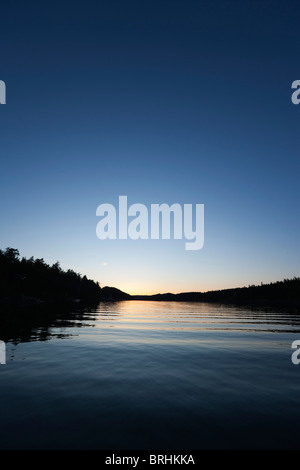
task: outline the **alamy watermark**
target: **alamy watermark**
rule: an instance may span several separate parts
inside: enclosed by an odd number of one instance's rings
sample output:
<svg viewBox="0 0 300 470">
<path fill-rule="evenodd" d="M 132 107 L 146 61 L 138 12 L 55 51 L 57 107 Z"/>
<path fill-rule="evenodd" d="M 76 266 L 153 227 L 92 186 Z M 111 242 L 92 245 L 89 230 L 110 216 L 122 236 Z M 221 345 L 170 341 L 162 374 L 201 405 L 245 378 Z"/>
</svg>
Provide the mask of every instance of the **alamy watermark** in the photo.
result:
<svg viewBox="0 0 300 470">
<path fill-rule="evenodd" d="M 6 347 L 5 342 L 1 341 L 0 342 L 0 364 L 6 364 Z"/>
<path fill-rule="evenodd" d="M 291 99 L 293 104 L 298 105 L 300 102 L 300 80 L 294 80 L 291 86 L 292 89 L 296 89 L 295 90 L 292 94 Z"/>
<path fill-rule="evenodd" d="M 175 240 L 186 239 L 185 250 L 201 250 L 204 244 L 204 204 L 196 204 L 193 212 L 193 204 L 184 204 L 183 207 L 179 204 L 175 203 L 170 206 L 167 204 L 151 204 L 150 212 L 144 204 L 136 203 L 128 207 L 127 200 L 127 196 L 119 196 L 119 207 L 117 211 L 114 205 L 106 203 L 97 206 L 96 215 L 101 218 L 97 225 L 96 230 L 97 237 L 101 240 L 112 239 L 127 239 L 136 240 L 141 239 L 145 240 L 150 239 L 154 240 L 161 239 L 171 239 L 171 231 Z M 195 214 L 195 221 L 192 219 Z"/>
<path fill-rule="evenodd" d="M 0 80 L 0 104 L 6 104 L 6 85 L 4 81 Z"/>
<path fill-rule="evenodd" d="M 298 357 L 300 354 L 300 340 L 294 340 L 291 346 L 292 349 L 296 349 L 296 351 L 294 351 L 291 357 L 292 362 L 294 365 L 298 365 L 300 362 L 300 358 Z"/>
</svg>

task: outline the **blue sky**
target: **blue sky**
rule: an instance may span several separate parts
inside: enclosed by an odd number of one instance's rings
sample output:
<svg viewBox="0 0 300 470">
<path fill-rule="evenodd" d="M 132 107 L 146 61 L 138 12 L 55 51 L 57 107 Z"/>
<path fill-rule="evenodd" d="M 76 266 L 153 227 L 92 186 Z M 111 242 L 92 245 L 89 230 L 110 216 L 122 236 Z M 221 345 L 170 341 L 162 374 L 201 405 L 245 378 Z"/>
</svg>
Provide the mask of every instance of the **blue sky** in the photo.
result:
<svg viewBox="0 0 300 470">
<path fill-rule="evenodd" d="M 131 293 L 200 291 L 268 282 L 299 275 L 299 143 L 300 107 L 291 103 L 291 83 L 300 78 L 299 1 L 171 1 L 109 1 L 77 2 L 11 2 L 1 7 L 0 77 L 7 85 L 7 105 L 0 105 L 1 169 L 0 232 L 1 248 L 11 246 L 19 249 L 22 256 L 42 257 L 49 263 L 59 260 L 63 267 L 74 269 L 105 285 L 112 285 Z M 205 242 L 202 251 L 185 251 L 183 240 L 99 240 L 96 236 L 96 207 L 103 203 L 117 204 L 119 195 L 128 195 L 128 203 L 205 204 Z"/>
</svg>

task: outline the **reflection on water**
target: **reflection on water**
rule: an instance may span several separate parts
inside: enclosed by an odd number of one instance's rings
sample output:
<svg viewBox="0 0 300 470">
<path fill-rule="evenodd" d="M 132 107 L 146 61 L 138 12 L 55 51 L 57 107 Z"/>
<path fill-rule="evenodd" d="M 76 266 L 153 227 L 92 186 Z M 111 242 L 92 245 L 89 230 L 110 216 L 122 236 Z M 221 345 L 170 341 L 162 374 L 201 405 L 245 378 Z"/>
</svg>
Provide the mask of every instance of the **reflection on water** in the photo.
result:
<svg viewBox="0 0 300 470">
<path fill-rule="evenodd" d="M 65 338 L 72 335 L 72 327 L 94 326 L 92 322 L 96 319 L 96 311 L 90 308 L 79 309 L 72 311 L 67 310 L 61 307 L 45 307 L 35 306 L 30 309 L 24 310 L 7 310 L 3 309 L 0 316 L 0 332 L 1 340 L 7 342 L 11 342 L 16 345 L 23 342 L 42 341 L 46 341 L 55 338 Z"/>
<path fill-rule="evenodd" d="M 115 303 L 102 303 L 95 309 L 68 314 L 57 311 L 45 314 L 37 311 L 32 315 L 3 315 L 0 324 L 0 339 L 6 341 L 7 365 L 0 365 L 0 389 L 1 411 L 0 448 L 63 449 L 183 449 L 298 448 L 297 422 L 300 417 L 300 367 L 291 363 L 291 342 L 300 338 L 300 317 L 283 312 L 265 312 L 214 304 L 163 302 L 124 301 Z"/>
</svg>

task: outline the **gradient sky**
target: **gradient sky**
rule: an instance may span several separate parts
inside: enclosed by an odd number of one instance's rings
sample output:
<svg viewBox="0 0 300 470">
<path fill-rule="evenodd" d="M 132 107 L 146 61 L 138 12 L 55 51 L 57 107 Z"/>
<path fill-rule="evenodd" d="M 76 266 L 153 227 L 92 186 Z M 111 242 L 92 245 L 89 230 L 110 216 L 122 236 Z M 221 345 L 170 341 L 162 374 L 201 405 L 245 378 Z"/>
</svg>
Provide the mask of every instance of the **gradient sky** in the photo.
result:
<svg viewBox="0 0 300 470">
<path fill-rule="evenodd" d="M 300 258 L 299 241 L 299 157 L 300 107 L 291 103 L 291 83 L 300 78 L 300 1 L 238 0 L 106 1 L 62 2 L 17 1 L 1 3 L 0 79 L 5 81 L 7 89 L 7 105 L 0 105 L 1 213 L 0 248 L 17 247 L 23 257 L 42 257 L 51 264 L 58 260 L 63 268 L 71 268 L 105 285 L 115 286 L 132 294 L 166 292 L 201 291 L 274 281 L 299 275 Z M 119 195 L 127 195 L 130 203 L 205 204 L 205 242 L 202 251 L 185 251 L 184 240 L 99 240 L 96 236 L 96 207 L 104 202 L 117 205 Z"/>
</svg>

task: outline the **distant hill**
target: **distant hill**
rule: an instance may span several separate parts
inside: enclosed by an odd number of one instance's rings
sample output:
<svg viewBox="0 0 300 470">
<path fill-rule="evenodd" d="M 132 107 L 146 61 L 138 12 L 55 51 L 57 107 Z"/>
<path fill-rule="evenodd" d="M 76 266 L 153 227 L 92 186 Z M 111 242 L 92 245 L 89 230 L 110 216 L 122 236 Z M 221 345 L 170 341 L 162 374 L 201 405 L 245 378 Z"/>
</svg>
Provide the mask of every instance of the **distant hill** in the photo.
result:
<svg viewBox="0 0 300 470">
<path fill-rule="evenodd" d="M 130 300 L 132 296 L 116 288 L 106 286 L 101 289 L 101 300 L 105 301 L 124 300 Z"/>
</svg>

